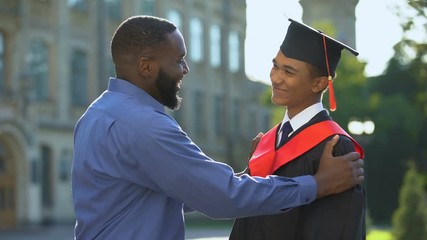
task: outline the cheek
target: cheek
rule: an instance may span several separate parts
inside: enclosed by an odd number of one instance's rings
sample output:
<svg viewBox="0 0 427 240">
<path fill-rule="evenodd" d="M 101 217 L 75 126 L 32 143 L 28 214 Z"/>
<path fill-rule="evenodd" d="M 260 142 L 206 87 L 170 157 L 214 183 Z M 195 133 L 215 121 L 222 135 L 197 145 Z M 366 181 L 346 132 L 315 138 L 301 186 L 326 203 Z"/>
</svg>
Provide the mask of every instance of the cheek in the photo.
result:
<svg viewBox="0 0 427 240">
<path fill-rule="evenodd" d="M 170 71 L 170 77 L 174 79 L 174 80 L 178 80 L 182 78 L 184 75 L 183 68 L 174 68 L 174 69 Z"/>
<path fill-rule="evenodd" d="M 271 101 L 272 103 L 279 106 L 286 106 L 289 102 L 291 99 L 291 93 L 288 91 L 286 91 L 275 89 L 272 90 Z"/>
<path fill-rule="evenodd" d="M 273 82 L 277 82 L 281 80 L 282 78 L 278 71 L 273 68 L 272 68 L 270 72 L 270 80 L 273 84 Z"/>
</svg>

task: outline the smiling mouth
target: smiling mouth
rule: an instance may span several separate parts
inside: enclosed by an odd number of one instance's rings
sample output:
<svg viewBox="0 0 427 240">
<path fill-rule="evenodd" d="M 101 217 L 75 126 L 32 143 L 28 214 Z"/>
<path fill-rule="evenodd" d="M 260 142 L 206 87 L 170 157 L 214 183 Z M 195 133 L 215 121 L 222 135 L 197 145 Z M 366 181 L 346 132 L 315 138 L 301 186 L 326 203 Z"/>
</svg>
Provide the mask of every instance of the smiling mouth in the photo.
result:
<svg viewBox="0 0 427 240">
<path fill-rule="evenodd" d="M 287 90 L 276 87 L 273 86 L 273 90 L 278 91 L 285 91 Z"/>
</svg>

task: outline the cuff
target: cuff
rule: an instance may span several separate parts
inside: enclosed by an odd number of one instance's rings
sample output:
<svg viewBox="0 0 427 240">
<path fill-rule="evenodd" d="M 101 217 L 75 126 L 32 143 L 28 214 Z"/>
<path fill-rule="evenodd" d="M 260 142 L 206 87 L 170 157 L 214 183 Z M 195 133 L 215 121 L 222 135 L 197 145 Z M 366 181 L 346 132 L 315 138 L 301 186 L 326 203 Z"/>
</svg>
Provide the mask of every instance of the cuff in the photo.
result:
<svg viewBox="0 0 427 240">
<path fill-rule="evenodd" d="M 309 175 L 306 175 L 302 176 L 294 177 L 293 180 L 299 183 L 301 191 L 301 202 L 302 204 L 306 204 L 310 203 L 316 199 L 317 193 L 317 183 L 313 176 Z"/>
</svg>

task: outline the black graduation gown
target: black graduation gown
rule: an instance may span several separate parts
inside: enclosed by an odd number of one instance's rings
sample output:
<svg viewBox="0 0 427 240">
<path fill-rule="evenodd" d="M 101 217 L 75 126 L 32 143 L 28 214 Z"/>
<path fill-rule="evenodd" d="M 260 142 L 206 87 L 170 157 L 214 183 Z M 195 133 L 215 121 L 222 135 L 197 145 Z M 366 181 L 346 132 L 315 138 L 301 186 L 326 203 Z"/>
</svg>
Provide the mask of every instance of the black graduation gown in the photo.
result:
<svg viewBox="0 0 427 240">
<path fill-rule="evenodd" d="M 329 196 L 316 200 L 310 204 L 301 206 L 280 214 L 241 218 L 235 220 L 229 240 L 323 240 L 357 240 L 366 239 L 365 220 L 366 201 L 365 192 L 362 186 L 358 185 L 351 189 L 339 194 Z M 304 175 L 314 175 L 318 168 L 320 158 L 326 143 L 329 138 L 296 159 L 280 167 L 274 174 L 281 176 L 292 177 Z M 339 141 L 334 148 L 333 155 L 338 156 L 354 151 L 354 147 L 350 139 L 341 135 Z M 331 119 L 326 110 L 318 114 L 306 124 L 296 131 L 291 137 L 295 135 L 308 126 L 318 122 Z"/>
</svg>

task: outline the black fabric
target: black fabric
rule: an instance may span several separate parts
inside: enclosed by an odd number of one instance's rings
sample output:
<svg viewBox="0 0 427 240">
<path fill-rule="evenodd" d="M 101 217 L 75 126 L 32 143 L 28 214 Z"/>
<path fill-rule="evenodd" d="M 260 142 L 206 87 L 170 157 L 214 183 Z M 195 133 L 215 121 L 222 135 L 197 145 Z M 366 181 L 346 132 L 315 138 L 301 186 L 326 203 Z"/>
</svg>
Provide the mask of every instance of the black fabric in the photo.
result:
<svg viewBox="0 0 427 240">
<path fill-rule="evenodd" d="M 293 131 L 292 126 L 291 126 L 289 121 L 288 121 L 284 123 L 281 129 L 281 133 L 280 142 L 278 146 L 280 147 L 281 146 L 286 142 L 287 142 L 289 138 L 289 134 Z"/>
<path fill-rule="evenodd" d="M 316 30 L 304 24 L 291 19 L 288 20 L 291 21 L 284 40 L 280 48 L 281 52 L 286 56 L 292 58 L 315 65 L 326 71 L 327 70 L 326 61 L 323 38 L 324 35 L 326 39 L 326 46 L 330 70 L 333 77 L 335 75 L 335 71 L 341 56 L 341 50 L 346 49 L 357 56 L 358 52 L 346 45 L 324 34 L 320 30 Z"/>
<path fill-rule="evenodd" d="M 366 239 L 365 220 L 366 201 L 364 187 L 359 185 L 347 191 L 339 194 L 329 196 L 316 200 L 310 204 L 291 209 L 281 214 L 242 218 L 236 219 L 229 240 L 327 240 L 357 240 Z M 311 175 L 315 174 L 318 168 L 320 157 L 323 151 L 327 139 L 305 154 L 279 168 L 274 174 L 289 177 L 294 177 L 307 174 Z M 334 156 L 342 155 L 354 151 L 354 148 L 351 140 L 344 136 L 340 136 L 339 141 L 335 147 L 333 152 Z M 318 114 L 308 123 L 291 135 L 290 139 L 308 126 L 318 122 L 331 119 L 325 110 Z"/>
</svg>

